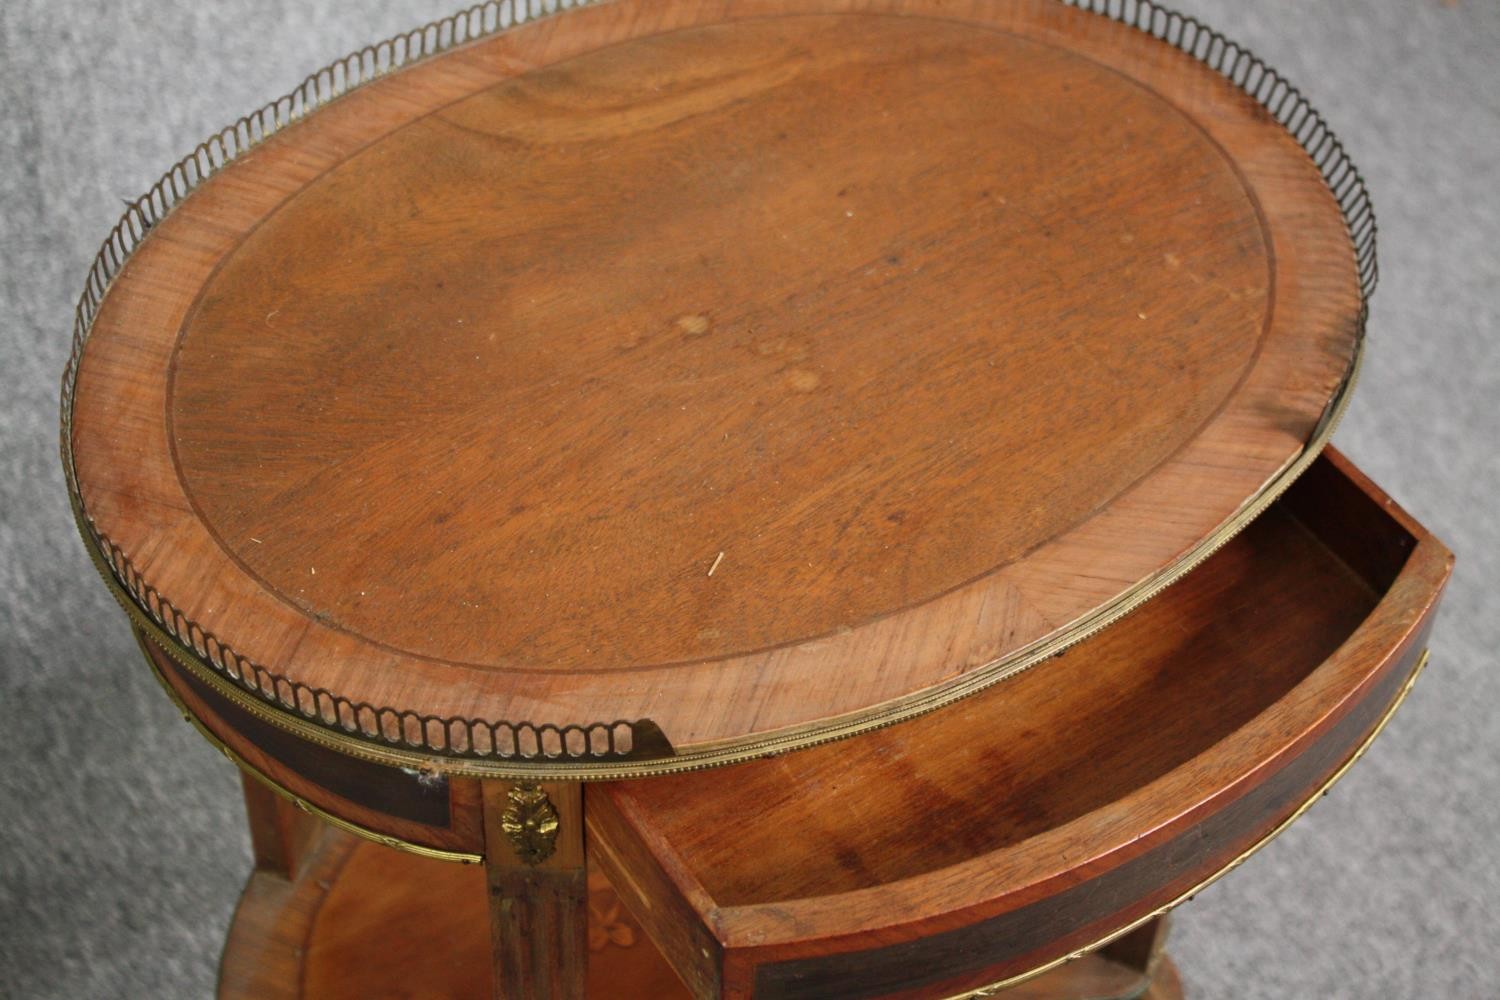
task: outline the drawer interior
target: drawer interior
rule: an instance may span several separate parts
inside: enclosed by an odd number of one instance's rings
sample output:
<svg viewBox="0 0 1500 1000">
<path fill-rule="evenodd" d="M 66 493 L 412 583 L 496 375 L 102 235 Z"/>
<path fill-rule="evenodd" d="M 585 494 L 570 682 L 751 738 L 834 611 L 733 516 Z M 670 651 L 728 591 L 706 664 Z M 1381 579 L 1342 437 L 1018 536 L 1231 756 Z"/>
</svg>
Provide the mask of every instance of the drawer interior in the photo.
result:
<svg viewBox="0 0 1500 1000">
<path fill-rule="evenodd" d="M 1242 778 L 1233 769 L 1266 767 L 1276 735 L 1268 726 L 1302 725 L 1349 692 L 1315 677 L 1390 598 L 1424 534 L 1341 457 L 1324 457 L 1277 503 L 1193 572 L 1129 616 L 1047 662 L 937 712 L 848 740 L 731 768 L 591 787 L 587 809 L 594 843 L 617 885 L 651 885 L 650 893 L 675 891 L 682 903 L 673 909 L 636 900 L 642 921 L 673 958 L 671 940 L 691 939 L 680 960 L 703 967 L 693 975 L 730 994 L 736 975 L 748 996 L 757 964 L 858 947 L 865 931 L 883 947 L 907 934 L 920 914 L 947 931 L 998 907 L 1007 893 L 1023 902 L 1064 866 L 1059 850 L 1086 857 L 1121 849 L 1199 807 L 1184 789 L 1219 786 Z M 1430 607 L 1444 572 L 1402 598 Z M 1390 640 L 1349 670 L 1375 671 L 1391 651 Z M 913 900 L 913 914 L 879 912 L 903 900 Z M 988 895 L 967 892 L 980 874 Z"/>
<path fill-rule="evenodd" d="M 679 851 L 707 892 L 721 905 L 734 906 L 840 892 L 914 876 L 1011 846 L 1110 802 L 1191 759 L 1280 699 L 1336 648 L 1375 606 L 1378 593 L 1283 507 L 1273 508 L 1179 586 L 1078 648 L 940 712 L 858 738 L 738 768 L 731 775 L 693 774 L 641 783 L 632 793 L 649 808 L 655 829 Z M 709 808 L 754 802 L 753 822 L 712 823 Z M 922 815 L 920 850 L 913 849 L 913 813 Z M 1275 650 L 1265 648 L 1267 634 L 1276 636 Z"/>
</svg>

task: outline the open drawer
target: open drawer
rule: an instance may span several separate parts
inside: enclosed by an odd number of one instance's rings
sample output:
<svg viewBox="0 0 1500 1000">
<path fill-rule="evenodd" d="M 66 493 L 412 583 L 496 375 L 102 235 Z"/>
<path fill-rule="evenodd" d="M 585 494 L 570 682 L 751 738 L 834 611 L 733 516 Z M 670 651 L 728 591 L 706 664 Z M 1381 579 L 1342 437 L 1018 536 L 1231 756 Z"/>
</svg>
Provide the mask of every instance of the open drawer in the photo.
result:
<svg viewBox="0 0 1500 1000">
<path fill-rule="evenodd" d="M 1288 823 L 1356 758 L 1399 702 L 1425 658 L 1426 633 L 1453 560 L 1448 551 L 1340 456 L 1330 451 L 1261 517 L 1190 575 L 1130 616 L 1045 664 L 935 713 L 850 740 L 721 770 L 587 787 L 589 847 L 627 905 L 696 994 L 737 997 L 947 996 L 1020 977 L 1098 944 L 1177 902 L 1234 866 Z"/>
</svg>

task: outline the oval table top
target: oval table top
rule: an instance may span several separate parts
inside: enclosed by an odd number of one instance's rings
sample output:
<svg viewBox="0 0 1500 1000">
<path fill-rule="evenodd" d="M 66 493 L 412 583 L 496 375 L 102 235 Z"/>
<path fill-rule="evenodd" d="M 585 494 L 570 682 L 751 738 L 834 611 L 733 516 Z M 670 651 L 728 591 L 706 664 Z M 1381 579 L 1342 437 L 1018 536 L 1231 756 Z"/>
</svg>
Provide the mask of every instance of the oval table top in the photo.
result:
<svg viewBox="0 0 1500 1000">
<path fill-rule="evenodd" d="M 1274 499 L 1326 441 L 1356 366 L 1364 302 L 1349 221 L 1315 160 L 1261 103 L 1203 62 L 1133 27 L 1054 3 L 814 2 L 698 3 L 603 2 L 487 34 L 353 88 L 223 165 L 153 224 L 104 296 L 65 388 L 65 446 L 81 524 L 129 610 L 204 676 L 271 719 L 354 754 L 457 772 L 594 776 L 706 766 L 846 735 L 939 706 L 1049 656 L 1127 612 L 1193 566 Z"/>
</svg>

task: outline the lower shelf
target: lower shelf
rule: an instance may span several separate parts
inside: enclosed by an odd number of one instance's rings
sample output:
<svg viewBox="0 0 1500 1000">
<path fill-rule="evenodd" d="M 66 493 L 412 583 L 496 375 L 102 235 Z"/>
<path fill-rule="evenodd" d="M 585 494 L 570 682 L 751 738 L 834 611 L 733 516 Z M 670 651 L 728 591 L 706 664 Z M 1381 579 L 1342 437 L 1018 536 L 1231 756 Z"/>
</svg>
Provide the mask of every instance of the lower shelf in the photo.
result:
<svg viewBox="0 0 1500 1000">
<path fill-rule="evenodd" d="M 402 853 L 326 827 L 308 851 L 294 880 L 264 869 L 252 873 L 238 907 L 220 966 L 219 996 L 225 1000 L 333 1000 L 489 998 L 491 994 L 489 923 L 482 867 L 431 860 Z M 625 912 L 601 874 L 590 876 L 589 996 L 688 998 L 686 989 L 649 940 Z"/>
<path fill-rule="evenodd" d="M 485 1000 L 491 996 L 489 933 L 483 869 L 431 860 L 395 851 L 326 827 L 308 849 L 293 880 L 266 869 L 252 873 L 237 909 L 220 966 L 220 1000 L 371 1000 L 378 997 L 411 1000 Z M 622 906 L 602 874 L 591 873 L 588 996 L 658 1000 L 689 997 L 688 991 Z M 1175 968 L 1163 957 L 1148 990 L 1139 973 L 1093 954 L 1005 992 L 1013 1000 L 1142 997 L 1146 1000 L 1178 1000 L 1182 995 Z"/>
</svg>

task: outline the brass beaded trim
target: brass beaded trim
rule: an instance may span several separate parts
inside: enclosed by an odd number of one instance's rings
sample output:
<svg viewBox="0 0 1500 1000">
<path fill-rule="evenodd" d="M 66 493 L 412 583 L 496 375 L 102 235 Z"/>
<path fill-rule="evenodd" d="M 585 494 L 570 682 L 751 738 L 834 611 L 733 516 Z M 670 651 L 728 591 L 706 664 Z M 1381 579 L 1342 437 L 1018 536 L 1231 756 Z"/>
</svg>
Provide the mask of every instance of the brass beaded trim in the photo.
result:
<svg viewBox="0 0 1500 1000">
<path fill-rule="evenodd" d="M 1073 630 L 1018 651 L 1010 662 L 1000 661 L 989 669 L 973 671 L 942 687 L 828 723 L 790 728 L 755 741 L 709 745 L 689 751 L 674 751 L 653 723 L 646 722 L 667 751 L 634 759 L 491 759 L 442 755 L 413 744 L 380 743 L 345 734 L 296 713 L 296 702 L 276 701 L 280 688 L 261 694 L 217 673 L 167 630 L 167 622 L 155 618 L 137 605 L 113 574 L 83 528 L 82 513 L 76 502 L 74 508 L 88 551 L 101 576 L 128 617 L 151 636 L 163 652 L 216 691 L 263 720 L 314 743 L 366 760 L 398 767 L 425 769 L 456 776 L 543 780 L 608 780 L 645 777 L 712 768 L 819 745 L 878 729 L 939 709 L 1041 663 L 1098 633 L 1158 594 L 1220 549 L 1272 504 L 1318 456 L 1340 421 L 1358 377 L 1363 355 L 1363 341 L 1356 344 L 1354 364 L 1316 432 L 1305 449 L 1227 522 L 1174 565 L 1123 593 L 1114 603 L 1077 622 Z"/>
<path fill-rule="evenodd" d="M 546 15 L 592 4 L 597 0 L 492 0 L 351 54 L 306 78 L 293 92 L 257 110 L 204 141 L 126 209 L 95 258 L 75 313 L 72 348 L 63 376 L 60 407 L 62 461 L 76 519 L 91 555 L 132 619 L 149 629 L 171 655 L 225 695 L 262 718 L 335 749 L 392 765 L 434 767 L 447 773 L 512 778 L 591 779 L 649 775 L 714 766 L 791 750 L 864 732 L 933 710 L 1026 669 L 1106 627 L 1198 565 L 1258 515 L 1316 458 L 1335 427 L 1356 379 L 1371 295 L 1377 282 L 1376 225 L 1365 183 L 1337 138 L 1300 91 L 1248 50 L 1196 21 L 1146 0 L 1056 0 L 1144 32 L 1210 66 L 1262 105 L 1307 151 L 1344 214 L 1362 292 L 1354 361 L 1308 444 L 1225 524 L 1176 563 L 1070 627 L 1061 637 L 1021 650 L 940 688 L 826 723 L 798 727 L 752 741 L 729 741 L 680 755 L 650 719 L 563 725 L 437 717 L 360 703 L 292 681 L 248 660 L 184 615 L 151 585 L 83 509 L 72 448 L 72 406 L 81 356 L 95 317 L 114 279 L 151 229 L 200 184 L 274 133 L 348 92 L 405 66 Z"/>
</svg>

